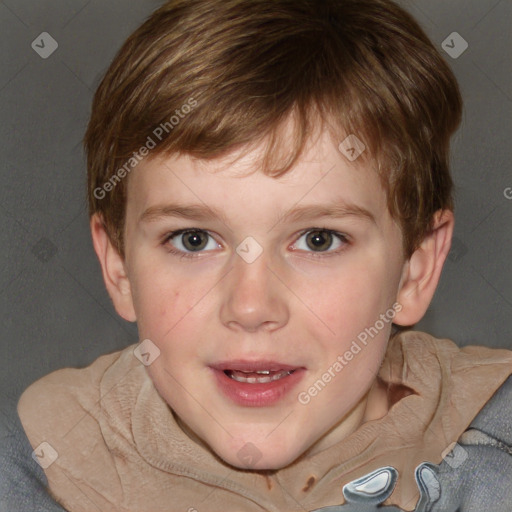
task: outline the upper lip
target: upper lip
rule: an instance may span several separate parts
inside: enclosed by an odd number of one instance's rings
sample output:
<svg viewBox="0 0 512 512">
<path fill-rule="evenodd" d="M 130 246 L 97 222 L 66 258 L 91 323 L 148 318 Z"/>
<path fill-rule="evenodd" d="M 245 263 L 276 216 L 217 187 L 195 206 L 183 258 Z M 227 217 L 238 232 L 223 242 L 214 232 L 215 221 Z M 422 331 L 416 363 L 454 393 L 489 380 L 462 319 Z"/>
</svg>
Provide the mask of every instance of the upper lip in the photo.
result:
<svg viewBox="0 0 512 512">
<path fill-rule="evenodd" d="M 249 372 L 252 371 L 264 371 L 262 370 L 277 371 L 281 370 L 288 371 L 295 370 L 301 367 L 298 365 L 292 365 L 281 363 L 276 361 L 262 360 L 255 361 L 241 360 L 231 360 L 229 361 L 223 361 L 210 365 L 211 368 L 222 371 L 227 370 L 236 370 Z"/>
</svg>

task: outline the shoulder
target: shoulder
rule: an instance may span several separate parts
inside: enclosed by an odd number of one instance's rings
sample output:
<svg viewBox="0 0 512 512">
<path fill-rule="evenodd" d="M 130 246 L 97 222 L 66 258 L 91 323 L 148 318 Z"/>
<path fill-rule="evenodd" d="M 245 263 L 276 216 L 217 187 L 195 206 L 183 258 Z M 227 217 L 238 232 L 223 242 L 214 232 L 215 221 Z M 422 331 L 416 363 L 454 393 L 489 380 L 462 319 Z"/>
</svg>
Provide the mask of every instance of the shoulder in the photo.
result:
<svg viewBox="0 0 512 512">
<path fill-rule="evenodd" d="M 126 349 L 101 356 L 90 365 L 84 368 L 66 368 L 55 371 L 43 377 L 32 384 L 23 392 L 18 402 L 17 411 L 22 425 L 31 444 L 34 448 L 50 438 L 62 440 L 72 430 L 77 423 L 84 421 L 93 429 L 91 420 L 98 417 L 98 405 L 101 395 L 101 381 L 106 372 L 120 361 L 131 347 Z"/>
<path fill-rule="evenodd" d="M 47 481 L 41 466 L 37 464 L 31 455 L 32 449 L 20 423 L 14 405 L 5 408 L 0 416 L 0 429 L 1 433 L 0 440 L 0 510 L 16 511 L 29 510 L 36 512 L 64 512 L 64 510 L 47 492 Z"/>
<path fill-rule="evenodd" d="M 67 368 L 55 371 L 35 382 L 24 391 L 18 403 L 18 414 L 23 428 L 33 450 L 31 456 L 43 470 L 48 483 L 50 494 L 67 508 L 72 504 L 84 503 L 83 491 L 76 482 L 83 482 L 86 489 L 96 489 L 100 482 L 109 482 L 107 503 L 115 503 L 122 493 L 116 470 L 116 463 L 103 435 L 104 422 L 109 420 L 110 411 L 104 408 L 104 397 L 117 392 L 116 386 L 121 387 L 126 383 L 132 384 L 129 378 L 122 380 L 136 365 L 141 366 L 133 354 L 133 345 L 123 350 L 99 357 L 89 366 L 81 369 Z"/>
<path fill-rule="evenodd" d="M 473 420 L 468 428 L 453 445 L 451 451 L 445 454 L 439 466 L 426 462 L 416 469 L 416 479 L 422 495 L 417 511 L 442 512 L 448 510 L 464 510 L 473 511 L 492 510 L 496 512 L 509 512 L 512 497 L 512 376 L 509 376 L 493 394 Z"/>
<path fill-rule="evenodd" d="M 460 502 L 469 503 L 476 510 L 492 509 L 498 511 L 510 510 L 508 506 L 512 501 L 512 376 L 509 376 L 475 417 L 470 426 L 461 436 L 458 441 L 458 445 L 454 449 L 455 456 L 446 458 L 440 468 L 446 480 L 454 479 L 457 475 L 458 484 L 452 487 L 460 494 Z"/>
<path fill-rule="evenodd" d="M 501 385 L 475 418 L 471 424 L 471 429 L 476 429 L 512 447 L 512 375 L 510 375 L 505 382 Z"/>
</svg>

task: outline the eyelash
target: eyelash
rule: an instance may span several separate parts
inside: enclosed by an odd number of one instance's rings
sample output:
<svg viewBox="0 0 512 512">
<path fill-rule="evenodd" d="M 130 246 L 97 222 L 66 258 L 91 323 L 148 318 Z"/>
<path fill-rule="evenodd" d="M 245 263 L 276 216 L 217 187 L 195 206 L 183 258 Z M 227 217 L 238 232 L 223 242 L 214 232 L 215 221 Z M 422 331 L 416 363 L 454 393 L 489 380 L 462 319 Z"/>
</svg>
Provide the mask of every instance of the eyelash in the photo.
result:
<svg viewBox="0 0 512 512">
<path fill-rule="evenodd" d="M 334 251 L 306 251 L 309 255 L 310 258 L 323 258 L 336 256 L 343 252 L 350 243 L 348 236 L 342 233 L 326 228 L 313 227 L 302 231 L 299 235 L 297 239 L 298 240 L 306 234 L 313 232 L 321 232 L 336 236 L 343 246 Z M 192 259 L 200 257 L 201 253 L 206 251 L 186 252 L 177 249 L 169 243 L 172 239 L 182 234 L 199 232 L 206 233 L 209 237 L 213 238 L 213 236 L 205 230 L 197 228 L 186 228 L 167 233 L 163 239 L 162 244 L 168 252 L 183 259 Z"/>
</svg>

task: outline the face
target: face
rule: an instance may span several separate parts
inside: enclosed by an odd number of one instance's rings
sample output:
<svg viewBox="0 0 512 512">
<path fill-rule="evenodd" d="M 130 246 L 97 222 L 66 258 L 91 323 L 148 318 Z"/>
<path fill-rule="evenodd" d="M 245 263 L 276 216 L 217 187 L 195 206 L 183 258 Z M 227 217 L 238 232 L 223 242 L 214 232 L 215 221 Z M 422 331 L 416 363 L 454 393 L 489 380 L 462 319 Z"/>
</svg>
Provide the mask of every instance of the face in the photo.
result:
<svg viewBox="0 0 512 512">
<path fill-rule="evenodd" d="M 262 148 L 216 160 L 194 160 L 187 156 L 157 158 L 141 162 L 130 177 L 125 234 L 125 266 L 141 339 L 149 339 L 160 349 L 160 356 L 146 368 L 159 392 L 173 410 L 182 428 L 194 439 L 204 443 L 229 464 L 240 468 L 275 469 L 288 465 L 305 452 L 313 454 L 354 431 L 364 420 L 368 394 L 385 352 L 404 265 L 401 232 L 387 211 L 385 193 L 374 170 L 349 162 L 325 132 L 312 143 L 297 165 L 288 174 L 276 179 L 260 173 Z"/>
</svg>

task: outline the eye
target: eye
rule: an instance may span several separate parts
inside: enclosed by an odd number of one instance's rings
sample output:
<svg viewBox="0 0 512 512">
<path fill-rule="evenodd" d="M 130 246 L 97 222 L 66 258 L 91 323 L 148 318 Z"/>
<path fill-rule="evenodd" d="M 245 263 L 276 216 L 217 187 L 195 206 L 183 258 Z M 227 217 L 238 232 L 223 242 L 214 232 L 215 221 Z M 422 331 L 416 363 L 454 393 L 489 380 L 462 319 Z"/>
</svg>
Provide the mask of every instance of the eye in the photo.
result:
<svg viewBox="0 0 512 512">
<path fill-rule="evenodd" d="M 302 234 L 294 246 L 294 249 L 303 250 L 309 252 L 313 252 L 320 253 L 324 252 L 335 253 L 340 251 L 347 245 L 348 241 L 347 237 L 341 233 L 336 232 L 328 229 L 318 228 L 314 228 L 302 233 Z"/>
<path fill-rule="evenodd" d="M 181 254 L 186 257 L 191 253 L 203 252 L 205 250 L 210 250 L 218 248 L 219 246 L 210 234 L 203 230 L 197 229 L 185 229 L 172 232 L 167 235 L 163 243 L 172 253 Z"/>
</svg>

